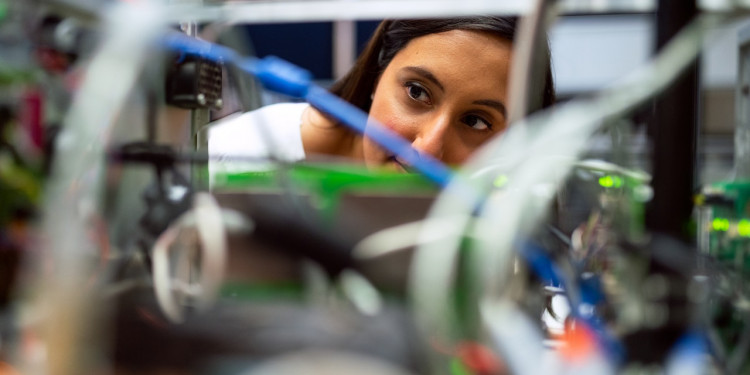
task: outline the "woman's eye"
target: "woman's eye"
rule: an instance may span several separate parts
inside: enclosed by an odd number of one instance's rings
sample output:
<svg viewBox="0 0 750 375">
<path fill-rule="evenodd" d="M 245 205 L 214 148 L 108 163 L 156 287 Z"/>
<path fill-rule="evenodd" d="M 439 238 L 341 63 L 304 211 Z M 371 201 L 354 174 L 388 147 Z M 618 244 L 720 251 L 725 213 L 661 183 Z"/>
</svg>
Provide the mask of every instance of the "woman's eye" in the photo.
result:
<svg viewBox="0 0 750 375">
<path fill-rule="evenodd" d="M 407 83 L 406 86 L 407 93 L 409 97 L 415 100 L 426 103 L 430 104 L 430 98 L 426 89 L 417 84 L 413 83 Z"/>
<path fill-rule="evenodd" d="M 467 125 L 474 129 L 479 130 L 487 130 L 492 128 L 492 124 L 480 117 L 475 115 L 469 115 L 463 118 L 463 122 Z"/>
</svg>

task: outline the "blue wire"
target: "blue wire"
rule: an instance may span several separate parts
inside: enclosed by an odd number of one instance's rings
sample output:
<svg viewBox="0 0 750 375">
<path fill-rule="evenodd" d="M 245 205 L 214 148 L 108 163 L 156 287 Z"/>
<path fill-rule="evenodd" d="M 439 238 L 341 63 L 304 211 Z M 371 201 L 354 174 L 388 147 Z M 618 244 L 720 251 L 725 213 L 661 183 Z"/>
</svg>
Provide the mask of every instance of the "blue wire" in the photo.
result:
<svg viewBox="0 0 750 375">
<path fill-rule="evenodd" d="M 667 359 L 668 363 L 668 369 L 672 367 L 668 373 L 672 373 L 676 372 L 675 367 L 679 370 L 690 368 L 695 369 L 690 373 L 706 373 L 708 368 L 707 365 L 707 359 L 703 356 L 711 354 L 710 346 L 706 334 L 701 329 L 697 328 L 688 329 L 677 341 L 671 349 Z"/>
<path fill-rule="evenodd" d="M 689 330 L 685 333 L 680 338 L 674 345 L 671 351 L 672 355 L 677 356 L 694 357 L 700 355 L 707 354 L 709 350 L 708 340 L 704 332 L 699 329 L 696 328 Z"/>
<path fill-rule="evenodd" d="M 545 282 L 555 286 L 561 287 L 564 291 L 569 287 L 565 285 L 565 281 L 560 270 L 549 257 L 544 249 L 530 241 L 526 240 L 518 246 L 520 255 L 521 255 L 536 275 Z M 573 300 L 569 294 L 565 293 L 571 305 L 571 315 L 580 322 L 587 325 L 595 334 L 599 343 L 609 355 L 611 359 L 618 363 L 623 360 L 625 353 L 624 347 L 611 335 L 607 331 L 603 324 L 592 316 L 585 316 L 580 312 L 580 308 L 583 303 L 588 301 L 580 300 Z M 583 297 L 585 292 L 584 290 L 578 290 Z"/>
<path fill-rule="evenodd" d="M 218 45 L 179 34 L 173 34 L 164 38 L 164 44 L 167 48 L 187 54 L 197 55 L 211 61 L 233 63 L 243 70 L 257 77 L 266 88 L 292 97 L 305 99 L 316 108 L 326 113 L 354 131 L 366 136 L 406 163 L 412 168 L 440 186 L 445 187 L 452 179 L 453 173 L 449 168 L 439 161 L 426 154 L 420 153 L 406 140 L 382 125 L 369 119 L 367 114 L 354 106 L 313 83 L 311 73 L 279 58 L 271 56 L 261 59 L 241 57 L 231 49 Z"/>
<path fill-rule="evenodd" d="M 161 42 L 163 47 L 170 50 L 181 52 L 185 54 L 194 55 L 216 62 L 221 62 L 225 61 L 230 62 L 239 58 L 239 55 L 231 49 L 220 45 L 211 43 L 198 39 L 189 37 L 185 35 L 177 33 L 171 33 L 164 37 Z"/>
</svg>

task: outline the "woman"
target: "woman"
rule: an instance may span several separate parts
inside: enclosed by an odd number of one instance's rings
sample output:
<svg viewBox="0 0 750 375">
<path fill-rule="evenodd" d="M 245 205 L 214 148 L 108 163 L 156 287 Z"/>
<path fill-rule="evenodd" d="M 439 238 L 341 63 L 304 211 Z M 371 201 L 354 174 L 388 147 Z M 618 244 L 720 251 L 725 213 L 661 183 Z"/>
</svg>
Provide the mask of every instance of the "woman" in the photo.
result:
<svg viewBox="0 0 750 375">
<path fill-rule="evenodd" d="M 334 84 L 331 91 L 369 114 L 370 118 L 377 120 L 412 143 L 414 148 L 451 165 L 461 164 L 479 147 L 490 138 L 503 132 L 507 126 L 508 85 L 516 18 L 496 17 L 467 17 L 463 18 L 420 20 L 387 20 L 381 23 L 349 74 Z M 213 154 L 240 155 L 260 157 L 269 155 L 287 161 L 297 161 L 317 155 L 337 156 L 362 161 L 370 167 L 383 167 L 394 170 L 404 170 L 403 163 L 367 139 L 350 131 L 310 106 L 298 103 L 269 106 L 232 119 L 227 123 L 212 129 L 209 138 L 209 151 Z M 554 100 L 554 90 L 550 71 L 548 66 L 542 106 L 550 106 Z"/>
</svg>

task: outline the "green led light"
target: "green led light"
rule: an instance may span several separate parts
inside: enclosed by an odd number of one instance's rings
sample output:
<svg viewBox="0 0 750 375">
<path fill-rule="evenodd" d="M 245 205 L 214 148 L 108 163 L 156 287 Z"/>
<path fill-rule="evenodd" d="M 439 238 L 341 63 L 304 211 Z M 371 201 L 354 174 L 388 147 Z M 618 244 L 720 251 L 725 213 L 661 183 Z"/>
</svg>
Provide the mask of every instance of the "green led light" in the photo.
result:
<svg viewBox="0 0 750 375">
<path fill-rule="evenodd" d="M 746 237 L 750 237 L 750 220 L 745 219 L 738 221 L 737 230 L 739 235 Z"/>
<path fill-rule="evenodd" d="M 724 231 L 724 232 L 728 231 L 729 227 L 729 220 L 725 218 L 715 218 L 712 222 L 712 229 L 715 231 Z"/>
<path fill-rule="evenodd" d="M 500 175 L 495 179 L 494 184 L 494 186 L 498 188 L 500 188 L 506 185 L 508 181 L 508 177 L 505 175 Z"/>
<path fill-rule="evenodd" d="M 614 186 L 614 180 L 612 176 L 607 175 L 599 178 L 599 183 L 602 187 L 609 188 Z"/>
</svg>

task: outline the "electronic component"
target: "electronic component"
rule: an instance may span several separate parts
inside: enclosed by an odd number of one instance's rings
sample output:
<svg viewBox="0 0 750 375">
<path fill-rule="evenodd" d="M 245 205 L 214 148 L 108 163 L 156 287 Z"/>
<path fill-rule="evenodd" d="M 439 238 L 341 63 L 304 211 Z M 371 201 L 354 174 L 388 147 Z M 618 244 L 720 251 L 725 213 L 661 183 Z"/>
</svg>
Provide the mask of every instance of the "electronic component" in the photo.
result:
<svg viewBox="0 0 750 375">
<path fill-rule="evenodd" d="M 699 220 L 699 239 L 702 251 L 717 258 L 719 261 L 734 265 L 746 275 L 750 269 L 750 181 L 716 183 L 706 188 L 696 198 L 696 203 L 701 209 Z"/>
<path fill-rule="evenodd" d="M 166 79 L 165 95 L 167 104 L 188 109 L 221 109 L 223 105 L 222 95 L 222 75 L 223 69 L 220 63 L 195 56 L 180 55 L 168 68 Z"/>
</svg>

